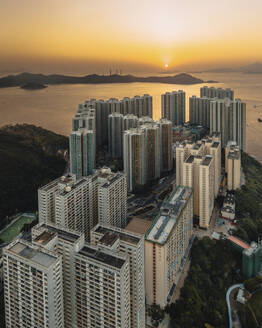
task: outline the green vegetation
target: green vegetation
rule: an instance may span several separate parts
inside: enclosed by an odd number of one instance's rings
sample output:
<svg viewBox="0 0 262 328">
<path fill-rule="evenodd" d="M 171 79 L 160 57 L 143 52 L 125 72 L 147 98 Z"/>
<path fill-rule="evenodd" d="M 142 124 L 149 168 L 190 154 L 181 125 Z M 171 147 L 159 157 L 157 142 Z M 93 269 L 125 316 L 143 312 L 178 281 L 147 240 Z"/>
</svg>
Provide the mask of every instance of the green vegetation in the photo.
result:
<svg viewBox="0 0 262 328">
<path fill-rule="evenodd" d="M 154 327 L 158 327 L 160 321 L 161 322 L 163 319 L 165 314 L 164 310 L 158 305 L 154 304 L 148 308 L 148 313 L 152 320 L 152 323 Z"/>
<path fill-rule="evenodd" d="M 254 292 L 258 289 L 262 287 L 262 277 L 256 276 L 258 277 L 251 278 L 245 281 L 244 284 L 245 288 L 249 293 L 253 293 Z"/>
<path fill-rule="evenodd" d="M 68 138 L 32 125 L 22 124 L 24 125 L 7 126 L 0 128 L 0 187 L 0 230 L 9 223 L 6 217 L 14 214 L 20 212 L 37 210 L 37 191 L 38 187 L 61 175 L 64 171 L 66 163 L 62 155 L 65 150 L 68 149 Z"/>
<path fill-rule="evenodd" d="M 250 305 L 256 317 L 256 319 L 260 326 L 262 326 L 262 289 L 261 291 L 254 294 L 251 298 L 249 302 Z"/>
<path fill-rule="evenodd" d="M 173 328 L 195 328 L 210 327 L 223 328 L 228 326 L 228 315 L 225 297 L 227 289 L 233 284 L 237 282 L 237 278 L 236 269 L 240 267 L 240 263 L 241 259 L 238 253 L 233 250 L 229 242 L 225 240 L 218 241 L 212 240 L 205 236 L 202 240 L 196 240 L 192 248 L 190 269 L 183 288 L 181 290 L 181 294 L 180 298 L 175 304 L 171 304 L 167 309 L 170 314 Z"/>
<path fill-rule="evenodd" d="M 242 153 L 242 165 L 246 180 L 246 185 L 242 186 L 241 190 L 237 190 L 235 193 L 236 201 L 236 216 L 239 220 L 238 228 L 235 235 L 248 242 L 257 241 L 258 237 L 262 235 L 262 165 L 258 161 L 244 153 Z"/>
<path fill-rule="evenodd" d="M 22 216 L 18 219 L 7 228 L 3 231 L 0 234 L 0 240 L 1 240 L 6 243 L 8 243 L 10 242 L 17 237 L 23 228 L 25 224 L 30 224 L 34 221 L 35 221 L 34 217 L 24 216 Z"/>
</svg>

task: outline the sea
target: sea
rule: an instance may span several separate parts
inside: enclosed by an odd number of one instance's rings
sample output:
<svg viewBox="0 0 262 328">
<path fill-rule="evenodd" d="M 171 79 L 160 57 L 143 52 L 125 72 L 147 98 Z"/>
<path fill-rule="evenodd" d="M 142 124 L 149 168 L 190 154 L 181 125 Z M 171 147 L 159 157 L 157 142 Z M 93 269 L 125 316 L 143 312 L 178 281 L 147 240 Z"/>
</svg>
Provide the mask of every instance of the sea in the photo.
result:
<svg viewBox="0 0 262 328">
<path fill-rule="evenodd" d="M 70 134 L 72 118 L 77 110 L 78 104 L 83 102 L 91 98 L 102 99 L 130 97 L 137 95 L 149 94 L 153 96 L 153 118 L 158 120 L 161 116 L 161 95 L 167 91 L 180 90 L 185 90 L 187 100 L 186 109 L 186 116 L 187 120 L 189 116 L 188 98 L 193 95 L 200 96 L 200 88 L 204 85 L 226 88 L 232 88 L 235 92 L 235 98 L 239 98 L 247 103 L 247 152 L 255 157 L 262 163 L 262 123 L 258 123 L 258 118 L 262 118 L 262 74 L 224 73 L 192 73 L 193 76 L 200 78 L 205 81 L 210 80 L 218 81 L 218 83 L 212 84 L 183 85 L 152 83 L 105 84 L 63 85 L 51 85 L 44 89 L 32 91 L 18 88 L 0 88 L 0 127 L 7 124 L 26 123 L 42 127 L 60 134 L 66 135 Z"/>
</svg>

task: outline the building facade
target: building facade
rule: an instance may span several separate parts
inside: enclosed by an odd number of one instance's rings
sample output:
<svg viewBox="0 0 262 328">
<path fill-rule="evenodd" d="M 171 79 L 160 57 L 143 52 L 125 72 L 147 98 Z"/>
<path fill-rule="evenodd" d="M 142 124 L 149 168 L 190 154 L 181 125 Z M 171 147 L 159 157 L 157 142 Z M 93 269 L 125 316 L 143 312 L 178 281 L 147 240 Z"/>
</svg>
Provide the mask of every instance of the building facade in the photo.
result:
<svg viewBox="0 0 262 328">
<path fill-rule="evenodd" d="M 185 92 L 181 90 L 178 91 L 168 92 L 164 93 L 166 94 L 161 95 L 162 118 L 166 118 L 172 122 L 173 126 L 178 125 L 184 124 L 185 122 Z"/>
<path fill-rule="evenodd" d="M 203 97 L 212 98 L 216 98 L 220 99 L 229 98 L 230 100 L 234 100 L 234 91 L 228 88 L 226 89 L 211 87 L 210 87 L 205 86 L 200 89 L 200 94 L 201 98 Z"/>
<path fill-rule="evenodd" d="M 163 308 L 170 302 L 176 285 L 180 277 L 180 272 L 186 258 L 189 245 L 193 229 L 193 197 L 191 188 L 179 186 L 173 192 L 168 200 L 163 205 L 159 214 L 153 222 L 145 237 L 146 280 L 146 300 L 148 305 L 157 304 Z"/>
</svg>

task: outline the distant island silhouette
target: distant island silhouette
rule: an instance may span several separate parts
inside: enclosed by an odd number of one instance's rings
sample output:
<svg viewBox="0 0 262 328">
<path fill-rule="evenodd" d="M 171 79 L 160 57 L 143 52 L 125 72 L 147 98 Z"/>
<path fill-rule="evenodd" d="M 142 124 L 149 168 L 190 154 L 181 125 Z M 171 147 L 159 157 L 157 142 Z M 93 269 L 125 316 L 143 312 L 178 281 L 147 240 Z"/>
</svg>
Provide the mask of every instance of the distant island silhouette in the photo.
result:
<svg viewBox="0 0 262 328">
<path fill-rule="evenodd" d="M 52 74 L 54 75 L 49 75 L 26 73 L 22 73 L 17 75 L 10 75 L 0 78 L 0 88 L 9 87 L 22 87 L 25 85 L 34 86 L 41 85 L 41 88 L 46 87 L 46 85 L 69 84 L 91 84 L 114 83 L 126 83 L 143 82 L 156 83 L 179 84 L 189 85 L 192 84 L 200 84 L 206 82 L 201 79 L 195 77 L 189 74 L 183 73 L 178 74 L 173 76 L 159 76 L 139 77 L 131 75 L 120 75 L 116 74 L 112 75 L 101 75 L 93 74 L 79 77 L 75 76 L 62 75 Z M 217 83 L 217 81 L 208 81 L 208 83 Z M 36 88 L 30 88 L 34 90 Z"/>
<path fill-rule="evenodd" d="M 20 86 L 21 89 L 32 90 L 38 90 L 42 89 L 47 88 L 47 86 L 43 84 L 33 82 L 29 82 L 29 83 L 24 84 Z"/>
</svg>

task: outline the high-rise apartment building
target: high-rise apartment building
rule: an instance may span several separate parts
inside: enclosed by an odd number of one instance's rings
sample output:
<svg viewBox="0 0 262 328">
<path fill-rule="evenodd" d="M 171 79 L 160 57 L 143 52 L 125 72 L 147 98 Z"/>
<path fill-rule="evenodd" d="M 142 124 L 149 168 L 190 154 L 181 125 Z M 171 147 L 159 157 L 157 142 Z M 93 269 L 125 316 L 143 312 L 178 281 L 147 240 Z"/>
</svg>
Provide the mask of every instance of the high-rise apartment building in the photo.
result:
<svg viewBox="0 0 262 328">
<path fill-rule="evenodd" d="M 148 305 L 157 304 L 164 308 L 171 300 L 175 287 L 179 280 L 181 271 L 186 258 L 188 248 L 192 234 L 193 228 L 193 197 L 191 188 L 179 186 L 174 190 L 169 198 L 163 205 L 158 216 L 153 222 L 145 237 L 146 280 L 146 300 Z"/>
<path fill-rule="evenodd" d="M 178 91 L 168 92 L 164 93 L 166 94 L 161 95 L 162 117 L 167 119 L 171 121 L 173 125 L 173 126 L 178 125 L 185 123 L 185 92 L 181 90 Z"/>
<path fill-rule="evenodd" d="M 49 223 L 51 222 L 63 227 L 77 231 L 85 234 L 86 240 L 89 240 L 90 229 L 96 225 L 100 221 L 106 224 L 122 227 L 126 226 L 127 196 L 126 178 L 124 174 L 118 173 L 112 173 L 109 168 L 103 168 L 95 171 L 93 175 L 76 180 L 76 177 L 70 175 L 59 178 L 43 187 L 38 190 L 39 216 L 39 222 Z"/>
<path fill-rule="evenodd" d="M 235 141 L 239 146 L 241 150 L 245 151 L 246 147 L 246 104 L 239 99 L 232 101 L 225 99 L 211 101 L 210 106 L 210 133 L 217 132 L 221 133 L 221 137 L 222 147 L 226 147 L 228 141 Z"/>
<path fill-rule="evenodd" d="M 239 147 L 234 144 L 233 142 L 229 142 L 226 148 L 225 155 L 225 160 L 226 166 L 225 164 L 227 176 L 227 186 L 228 190 L 235 190 L 241 187 L 241 153 Z"/>
<path fill-rule="evenodd" d="M 211 87 L 210 87 L 205 86 L 200 89 L 200 95 L 202 99 L 202 97 L 213 98 L 217 98 L 221 99 L 228 98 L 231 100 L 234 100 L 234 91 L 228 88 L 226 89 Z"/>
<path fill-rule="evenodd" d="M 125 131 L 130 129 L 135 128 L 138 126 L 138 117 L 132 114 L 128 114 L 124 116 L 123 117 L 123 130 Z"/>
<path fill-rule="evenodd" d="M 204 126 L 205 127 L 210 127 L 210 105 L 211 99 L 206 97 L 199 98 L 195 96 L 193 96 L 189 98 L 189 120 L 191 124 L 195 124 Z"/>
<path fill-rule="evenodd" d="M 95 130 L 89 130 L 85 128 L 80 128 L 76 131 L 72 131 L 70 135 L 70 169 L 72 174 L 76 174 L 77 178 L 78 178 L 92 174 L 95 167 L 96 148 L 95 135 Z"/>
<path fill-rule="evenodd" d="M 55 195 L 55 224 L 73 230 L 84 233 L 86 240 L 89 240 L 90 234 L 90 229 L 96 225 L 98 221 L 98 211 L 97 188 L 97 179 L 95 175 L 83 178 L 82 178 L 72 183 L 60 183 L 58 186 L 58 190 Z"/>
<path fill-rule="evenodd" d="M 146 139 L 145 132 L 140 129 L 132 129 L 124 132 L 123 147 L 124 167 L 124 171 L 126 176 L 127 182 L 127 187 L 129 191 L 134 190 L 137 186 L 141 186 L 145 184 L 147 180 L 146 175 Z"/>
<path fill-rule="evenodd" d="M 172 122 L 166 119 L 160 119 L 157 123 L 159 127 L 160 131 L 160 171 L 163 172 L 167 172 L 171 170 L 172 170 L 173 166 L 172 145 L 173 141 L 173 135 Z"/>
<path fill-rule="evenodd" d="M 127 206 L 127 187 L 126 178 L 124 174 L 120 173 L 112 173 L 109 168 L 103 168 L 96 171 L 97 176 L 98 192 L 98 222 L 112 226 L 120 227 L 124 228 L 126 226 Z"/>
<path fill-rule="evenodd" d="M 108 250 L 87 244 L 75 255 L 76 294 L 77 304 L 77 328 L 130 328 L 130 269 L 128 257 Z"/>
<path fill-rule="evenodd" d="M 3 250 L 4 264 L 4 284 L 5 310 L 6 328 L 29 328 L 33 327 L 44 328 L 64 328 L 63 293 L 62 257 L 55 254 L 41 247 L 32 244 L 21 239 L 16 239 Z"/>
<path fill-rule="evenodd" d="M 160 134 L 160 130 L 158 125 L 154 123 L 155 124 L 147 124 L 140 126 L 140 130 L 141 129 L 145 132 L 146 148 L 145 158 L 146 164 L 146 171 L 147 181 L 152 181 L 160 177 L 160 153 L 161 143 Z"/>
<path fill-rule="evenodd" d="M 209 155 L 204 156 L 198 155 L 191 155 L 183 162 L 183 185 L 193 188 L 194 192 L 194 215 L 199 218 L 199 226 L 203 228 L 208 228 L 214 206 L 215 186 L 214 188 L 215 178 L 215 166 L 213 157 Z"/>
<path fill-rule="evenodd" d="M 122 144 L 124 127 L 123 115 L 119 113 L 114 113 L 109 115 L 108 120 L 108 149 L 110 154 L 112 158 L 122 158 L 123 148 Z"/>
<path fill-rule="evenodd" d="M 32 243 L 53 252 L 57 256 L 62 256 L 63 289 L 64 313 L 64 328 L 77 328 L 77 319 L 76 310 L 77 306 L 76 299 L 76 279 L 74 263 L 75 261 L 75 255 L 84 245 L 84 234 L 48 223 L 49 224 L 43 223 L 43 222 L 32 228 Z"/>
<path fill-rule="evenodd" d="M 39 188 L 38 191 L 38 206 L 39 218 L 39 222 L 50 222 L 55 223 L 55 195 L 58 190 L 59 184 L 61 183 L 66 185 L 67 184 L 75 183 L 76 181 L 76 176 L 74 175 L 70 175 L 68 174 L 52 181 L 46 185 Z"/>
<path fill-rule="evenodd" d="M 145 328 L 145 274 L 144 267 L 145 269 L 144 256 L 144 236 L 126 230 L 99 224 L 91 230 L 91 243 L 96 245 L 101 249 L 107 250 L 123 256 L 126 256 L 129 262 L 129 267 L 130 271 L 129 275 L 130 281 L 130 292 L 129 296 L 130 300 L 130 328 Z"/>
</svg>

